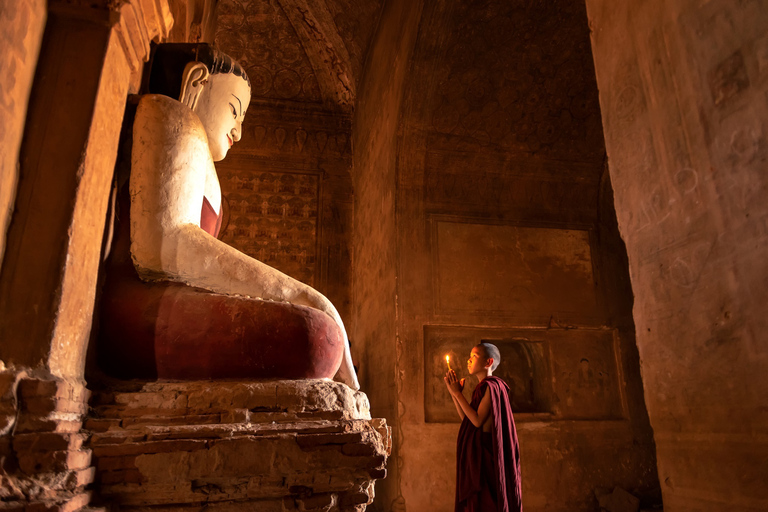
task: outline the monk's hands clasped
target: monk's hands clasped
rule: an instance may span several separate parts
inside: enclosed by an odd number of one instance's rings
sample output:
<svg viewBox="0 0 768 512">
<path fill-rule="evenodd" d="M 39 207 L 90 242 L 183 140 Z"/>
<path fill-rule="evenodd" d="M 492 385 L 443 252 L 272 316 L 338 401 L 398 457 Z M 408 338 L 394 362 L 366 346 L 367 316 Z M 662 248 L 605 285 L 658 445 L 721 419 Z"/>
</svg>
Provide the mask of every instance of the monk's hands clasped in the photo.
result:
<svg viewBox="0 0 768 512">
<path fill-rule="evenodd" d="M 463 390 L 465 379 L 459 379 L 456 374 L 454 370 L 449 370 L 445 375 L 444 380 L 448 389 L 451 394 L 455 396 L 461 394 Z"/>
</svg>

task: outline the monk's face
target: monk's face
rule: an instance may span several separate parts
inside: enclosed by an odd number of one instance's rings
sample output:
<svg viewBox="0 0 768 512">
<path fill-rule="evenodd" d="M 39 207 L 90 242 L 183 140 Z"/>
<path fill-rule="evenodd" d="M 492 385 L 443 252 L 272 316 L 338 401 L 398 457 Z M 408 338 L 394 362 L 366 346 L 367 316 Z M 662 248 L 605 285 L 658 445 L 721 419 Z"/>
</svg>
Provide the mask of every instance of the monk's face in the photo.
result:
<svg viewBox="0 0 768 512">
<path fill-rule="evenodd" d="M 248 84 L 242 77 L 229 73 L 217 73 L 209 76 L 195 107 L 195 111 L 200 119 L 206 132 L 213 161 L 219 161 L 223 159 L 232 145 L 241 138 L 242 123 L 250 101 L 250 88 Z"/>
<path fill-rule="evenodd" d="M 468 373 L 471 375 L 474 375 L 481 372 L 484 372 L 489 362 L 487 357 L 482 349 L 475 346 L 471 351 L 467 364 Z"/>
</svg>

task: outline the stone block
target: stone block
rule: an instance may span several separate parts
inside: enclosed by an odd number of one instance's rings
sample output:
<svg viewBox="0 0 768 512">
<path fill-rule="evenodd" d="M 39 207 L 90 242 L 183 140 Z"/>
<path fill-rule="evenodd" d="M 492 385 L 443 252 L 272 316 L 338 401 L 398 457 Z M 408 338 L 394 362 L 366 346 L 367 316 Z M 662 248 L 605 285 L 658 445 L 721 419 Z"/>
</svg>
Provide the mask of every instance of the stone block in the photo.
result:
<svg viewBox="0 0 768 512">
<path fill-rule="evenodd" d="M 369 470 L 369 474 L 373 479 L 380 480 L 386 478 L 387 474 L 387 469 L 383 468 L 381 469 L 373 469 Z"/>
<path fill-rule="evenodd" d="M 296 381 L 273 381 L 238 383 L 219 383 L 215 386 L 210 386 L 206 383 L 147 383 L 140 392 L 117 392 L 107 399 L 115 408 L 122 411 L 121 416 L 129 415 L 128 411 L 143 409 L 145 415 L 152 408 L 157 415 L 161 411 L 185 411 L 185 415 L 196 412 L 227 411 L 235 409 L 245 409 L 255 412 L 288 412 L 292 414 L 304 413 L 331 412 L 332 419 L 370 419 L 369 403 L 364 393 L 353 391 L 346 385 L 323 379 Z"/>
<path fill-rule="evenodd" d="M 295 501 L 299 511 L 304 512 L 329 512 L 337 503 L 338 497 L 334 494 L 318 494 L 302 498 L 297 498 Z"/>
<path fill-rule="evenodd" d="M 109 471 L 125 469 L 135 468 L 136 456 L 134 455 L 130 455 L 126 456 L 106 457 L 98 457 L 95 462 L 99 471 Z"/>
<path fill-rule="evenodd" d="M 334 444 L 343 444 L 359 442 L 363 440 L 363 433 L 351 433 L 349 434 L 326 434 L 298 435 L 296 439 L 297 444 L 303 449 L 309 449 L 320 446 L 324 446 Z"/>
<path fill-rule="evenodd" d="M 152 416 L 143 414 L 134 416 L 127 417 L 122 420 L 122 426 L 126 428 L 130 428 L 137 425 L 188 425 L 211 424 L 218 424 L 222 422 L 221 413 L 214 414 L 204 414 L 194 415 L 172 416 L 162 415 Z"/>
<path fill-rule="evenodd" d="M 0 405 L 0 426 L 0 435 L 5 435 L 11 431 L 16 421 L 16 417 L 15 410 L 12 404 L 9 404 L 8 407 L 3 407 L 3 405 Z"/>
<path fill-rule="evenodd" d="M 73 490 L 75 489 L 82 488 L 94 482 L 96 471 L 96 467 L 89 467 L 87 468 L 71 472 L 67 475 L 64 481 L 64 488 Z"/>
<path fill-rule="evenodd" d="M 125 484 L 134 483 L 138 484 L 143 482 L 144 480 L 140 471 L 136 469 L 126 469 L 122 470 L 99 472 L 99 482 L 102 484 Z"/>
<path fill-rule="evenodd" d="M 18 385 L 18 393 L 21 398 L 26 399 L 34 397 L 59 397 L 63 398 L 67 397 L 67 388 L 63 381 L 51 379 L 43 379 L 27 377 L 21 379 Z"/>
<path fill-rule="evenodd" d="M 93 447 L 94 455 L 98 457 L 110 457 L 131 455 L 150 454 L 174 452 L 187 452 L 202 449 L 206 447 L 206 442 L 199 440 L 173 440 L 169 441 L 141 442 L 110 445 L 97 445 Z"/>
<path fill-rule="evenodd" d="M 221 414 L 221 423 L 246 423 L 250 422 L 250 411 L 247 409 L 232 409 Z"/>
<path fill-rule="evenodd" d="M 90 392 L 84 385 L 77 383 L 71 383 L 65 380 L 50 378 L 41 378 L 25 377 L 20 380 L 18 386 L 18 395 L 24 401 L 35 398 L 42 397 L 67 400 L 83 403 L 87 403 L 90 396 Z"/>
<path fill-rule="evenodd" d="M 51 451 L 29 452 L 17 453 L 17 459 L 20 470 L 28 475 L 32 475 L 40 473 L 56 473 L 84 469 L 89 466 L 91 458 L 91 450 L 72 450 L 70 451 Z"/>
<path fill-rule="evenodd" d="M 23 399 L 21 403 L 21 408 L 22 414 L 30 414 L 44 416 L 54 413 L 68 413 L 81 415 L 87 413 L 87 404 L 83 402 L 60 398 L 45 396 L 35 396 Z"/>
<path fill-rule="evenodd" d="M 355 492 L 349 493 L 340 496 L 340 504 L 346 506 L 353 505 L 369 504 L 370 500 L 370 496 L 365 492 Z"/>
<path fill-rule="evenodd" d="M 64 419 L 48 416 L 44 417 L 28 414 L 22 414 L 19 418 L 16 424 L 15 433 L 46 432 L 73 433 L 78 433 L 83 425 L 81 420 Z"/>
<path fill-rule="evenodd" d="M 146 440 L 147 434 L 142 431 L 128 431 L 120 429 L 110 431 L 101 433 L 96 433 L 91 436 L 89 443 L 92 446 L 104 445 L 121 444 L 132 442 L 140 442 Z"/>
<path fill-rule="evenodd" d="M 28 502 L 24 508 L 24 512 L 75 512 L 80 510 L 89 503 L 91 494 L 90 492 L 83 492 L 64 500 L 48 501 L 36 501 Z"/>
<path fill-rule="evenodd" d="M 16 434 L 13 438 L 13 446 L 15 451 L 20 452 L 46 451 L 79 450 L 82 446 L 86 438 L 86 434 L 81 434 L 49 432 L 42 432 L 40 433 Z"/>
<path fill-rule="evenodd" d="M 15 394 L 15 387 L 17 379 L 20 376 L 16 372 L 7 370 L 0 372 L 0 400 L 12 398 Z"/>
<path fill-rule="evenodd" d="M 353 456 L 371 456 L 377 454 L 377 446 L 373 444 L 363 443 L 344 444 L 342 448 L 342 453 L 346 455 Z"/>
<path fill-rule="evenodd" d="M 5 501 L 0 504 L 0 509 L 4 512 L 24 512 L 26 505 L 27 507 L 27 502 L 23 501 Z M 3 483 L 1 479 L 0 483 Z"/>
<path fill-rule="evenodd" d="M 95 432 L 105 432 L 113 428 L 117 428 L 121 426 L 121 420 L 112 418 L 87 418 L 83 427 L 87 430 Z"/>
</svg>

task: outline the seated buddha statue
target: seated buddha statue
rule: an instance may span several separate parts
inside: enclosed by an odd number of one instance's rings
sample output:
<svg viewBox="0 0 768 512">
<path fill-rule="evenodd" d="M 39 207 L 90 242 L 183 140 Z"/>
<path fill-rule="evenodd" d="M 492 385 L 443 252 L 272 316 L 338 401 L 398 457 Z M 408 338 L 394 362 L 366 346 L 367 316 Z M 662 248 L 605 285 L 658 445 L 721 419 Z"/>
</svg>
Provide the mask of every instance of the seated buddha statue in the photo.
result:
<svg viewBox="0 0 768 512">
<path fill-rule="evenodd" d="M 222 217 L 222 195 L 214 162 L 221 160 L 241 137 L 242 124 L 251 98 L 249 78 L 239 64 L 207 44 L 157 45 L 149 69 L 148 93 L 140 97 L 133 121 L 128 184 L 117 193 L 116 223 L 101 301 L 98 350 L 100 366 L 109 374 L 124 378 L 196 379 L 333 378 L 359 390 L 342 319 L 330 301 L 315 289 L 243 253 L 217 239 Z"/>
</svg>

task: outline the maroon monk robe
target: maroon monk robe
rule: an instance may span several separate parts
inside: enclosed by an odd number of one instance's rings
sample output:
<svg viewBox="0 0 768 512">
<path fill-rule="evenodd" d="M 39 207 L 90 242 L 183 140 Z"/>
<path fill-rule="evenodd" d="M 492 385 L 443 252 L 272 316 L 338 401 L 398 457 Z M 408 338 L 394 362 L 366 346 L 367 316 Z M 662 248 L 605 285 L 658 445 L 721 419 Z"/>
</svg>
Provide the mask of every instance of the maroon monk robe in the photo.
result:
<svg viewBox="0 0 768 512">
<path fill-rule="evenodd" d="M 476 410 L 488 388 L 491 400 L 492 427 L 491 432 L 485 433 L 465 417 L 460 428 L 457 445 L 457 476 L 455 512 L 522 512 L 521 489 L 521 472 L 518 440 L 508 395 L 508 385 L 498 377 L 490 376 L 481 381 L 473 393 L 471 407 Z"/>
</svg>

